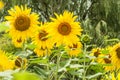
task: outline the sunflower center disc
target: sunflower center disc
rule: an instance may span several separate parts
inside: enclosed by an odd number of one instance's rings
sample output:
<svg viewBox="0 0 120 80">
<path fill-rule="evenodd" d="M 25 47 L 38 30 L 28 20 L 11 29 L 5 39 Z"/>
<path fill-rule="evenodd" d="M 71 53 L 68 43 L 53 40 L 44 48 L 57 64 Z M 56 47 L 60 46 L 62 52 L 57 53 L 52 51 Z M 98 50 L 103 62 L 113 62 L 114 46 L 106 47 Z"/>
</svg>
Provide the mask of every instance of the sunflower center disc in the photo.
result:
<svg viewBox="0 0 120 80">
<path fill-rule="evenodd" d="M 94 56 L 97 57 L 98 57 L 100 53 L 99 49 L 98 48 L 96 52 L 94 52 Z"/>
<path fill-rule="evenodd" d="M 22 42 L 21 38 L 16 40 L 18 41 L 16 42 L 21 43 Z"/>
<path fill-rule="evenodd" d="M 120 60 L 120 48 L 119 46 L 116 50 L 117 55 Z"/>
<path fill-rule="evenodd" d="M 48 38 L 45 37 L 49 34 L 44 31 L 40 31 L 42 32 L 39 32 L 39 39 L 42 41 L 44 41 L 48 39 Z"/>
<path fill-rule="evenodd" d="M 14 25 L 16 29 L 16 30 L 23 31 L 27 30 L 30 26 L 30 21 L 29 17 L 25 16 L 21 16 L 17 17 L 17 19 L 15 20 L 15 24 Z"/>
<path fill-rule="evenodd" d="M 74 50 L 79 46 L 77 44 L 73 44 L 73 46 L 69 46 L 70 49 Z"/>
<path fill-rule="evenodd" d="M 71 27 L 68 23 L 64 22 L 65 23 L 61 23 L 58 27 L 58 32 L 63 35 L 69 35 L 69 34 L 71 31 Z"/>
<path fill-rule="evenodd" d="M 105 63 L 108 63 L 106 64 L 111 63 L 111 60 L 107 59 L 109 58 L 104 58 Z"/>
<path fill-rule="evenodd" d="M 21 65 L 22 61 L 22 59 L 18 57 L 15 61 L 15 65 L 18 67 L 19 67 L 23 66 Z"/>
</svg>

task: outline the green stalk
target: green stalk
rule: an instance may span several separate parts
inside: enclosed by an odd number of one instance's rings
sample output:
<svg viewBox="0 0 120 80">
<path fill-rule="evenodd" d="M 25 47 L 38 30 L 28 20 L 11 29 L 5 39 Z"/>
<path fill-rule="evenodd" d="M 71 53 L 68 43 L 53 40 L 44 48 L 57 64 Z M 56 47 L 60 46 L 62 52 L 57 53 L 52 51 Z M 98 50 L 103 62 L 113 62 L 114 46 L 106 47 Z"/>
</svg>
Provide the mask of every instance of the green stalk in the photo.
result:
<svg viewBox="0 0 120 80">
<path fill-rule="evenodd" d="M 60 62 L 60 51 L 58 51 L 57 56 L 57 60 L 56 71 L 55 80 L 56 80 L 60 79 L 58 77 L 58 73 Z"/>
<path fill-rule="evenodd" d="M 50 69 L 49 66 L 49 61 L 50 63 L 49 58 L 49 54 L 48 56 L 49 53 L 47 48 L 47 59 L 48 57 L 47 65 L 47 69 L 48 73 Z M 48 80 L 50 80 L 50 76 L 48 74 Z"/>
<path fill-rule="evenodd" d="M 58 75 L 59 63 L 59 53 L 57 53 L 57 62 L 56 69 L 56 73 L 55 80 L 58 80 Z"/>
<path fill-rule="evenodd" d="M 84 71 L 83 76 L 83 80 L 86 80 L 86 77 L 85 79 L 86 75 L 86 70 L 85 66 L 86 68 L 85 60 L 86 48 L 86 44 L 84 44 L 84 48 L 83 55 L 84 60 L 83 67 Z"/>
</svg>

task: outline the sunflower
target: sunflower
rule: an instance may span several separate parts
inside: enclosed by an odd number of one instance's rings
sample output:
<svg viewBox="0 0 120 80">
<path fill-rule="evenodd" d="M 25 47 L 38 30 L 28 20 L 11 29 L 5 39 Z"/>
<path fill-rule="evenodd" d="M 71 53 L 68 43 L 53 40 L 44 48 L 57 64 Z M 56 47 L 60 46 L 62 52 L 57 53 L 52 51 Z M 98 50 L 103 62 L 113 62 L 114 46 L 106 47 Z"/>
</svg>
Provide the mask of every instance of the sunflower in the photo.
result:
<svg viewBox="0 0 120 80">
<path fill-rule="evenodd" d="M 35 48 L 34 51 L 37 55 L 38 57 L 42 56 L 41 57 L 46 55 L 50 55 L 51 51 L 50 49 L 43 49 Z"/>
<path fill-rule="evenodd" d="M 27 59 L 26 58 L 22 58 L 17 56 L 14 62 L 16 68 L 26 68 L 27 64 Z"/>
<path fill-rule="evenodd" d="M 8 11 L 10 15 L 11 16 L 7 16 L 5 17 L 10 23 L 10 28 L 9 33 L 12 37 L 13 42 L 16 44 L 17 44 L 22 41 L 23 42 L 28 38 L 32 36 L 33 36 L 33 35 L 36 30 L 38 26 L 36 26 L 40 23 L 36 20 L 38 20 L 38 15 L 34 13 L 31 13 L 31 9 L 28 9 L 26 5 L 24 6 L 20 6 L 22 7 L 16 6 L 13 8 L 12 8 L 9 10 Z M 18 40 L 20 41 L 17 41 Z"/>
<path fill-rule="evenodd" d="M 3 9 L 4 6 L 4 2 L 2 1 L 0 1 L 0 10 Z"/>
<path fill-rule="evenodd" d="M 15 38 L 13 38 L 12 41 L 16 47 L 21 47 L 23 44 L 24 43 L 23 40 L 20 39 L 22 38 L 15 40 Z"/>
<path fill-rule="evenodd" d="M 101 53 L 101 48 L 93 48 L 91 51 L 90 56 L 94 58 L 92 58 L 93 63 L 94 61 L 98 61 L 100 57 L 99 56 Z"/>
<path fill-rule="evenodd" d="M 107 71 L 113 71 L 115 68 L 111 61 L 111 55 L 112 57 L 110 50 L 111 52 L 112 47 L 111 46 L 107 46 L 106 48 L 101 49 L 101 54 L 99 54 L 99 59 L 97 61 L 98 63 L 103 64 L 103 66 L 106 72 Z"/>
<path fill-rule="evenodd" d="M 97 58 L 101 53 L 101 49 L 99 48 L 93 48 L 91 52 L 90 56 L 93 56 Z"/>
<path fill-rule="evenodd" d="M 5 52 L 1 50 L 0 51 L 0 71 L 2 71 L 9 70 L 14 68 L 14 61 L 9 59 Z"/>
<path fill-rule="evenodd" d="M 56 18 L 51 18 L 52 22 L 50 22 L 49 27 L 49 32 L 50 32 L 52 36 L 54 41 L 55 41 L 56 45 L 57 46 L 64 45 L 62 44 L 67 45 L 71 45 L 79 41 L 79 39 L 77 35 L 79 35 L 80 37 L 82 29 L 81 28 L 80 23 L 75 21 L 75 20 L 77 17 L 78 16 L 73 16 L 73 13 L 66 11 L 64 11 L 63 15 L 59 15 L 55 13 Z"/>
<path fill-rule="evenodd" d="M 113 64 L 116 68 L 117 70 L 120 69 L 120 64 L 119 66 L 120 62 L 120 43 L 119 43 L 115 45 L 114 45 L 111 50 L 111 56 L 112 54 L 111 59 Z"/>
<path fill-rule="evenodd" d="M 33 40 L 32 38 L 34 44 L 35 44 L 37 49 L 35 49 L 35 53 L 36 52 L 39 52 L 37 51 L 36 50 L 41 49 L 39 50 L 42 51 L 43 51 L 42 54 L 43 53 L 45 52 L 44 51 L 49 50 L 52 49 L 52 48 L 54 44 L 54 43 L 51 38 L 51 37 L 48 36 L 49 34 L 48 30 L 47 32 L 48 28 L 47 30 L 48 27 L 46 22 L 43 26 L 42 24 L 38 29 L 38 33 L 37 31 L 34 38 L 33 36 Z"/>
<path fill-rule="evenodd" d="M 109 54 L 100 54 L 99 57 L 100 57 L 97 61 L 98 63 L 103 64 L 104 70 L 107 71 L 113 71 L 115 69 L 114 66 L 111 61 L 111 55 Z"/>
<path fill-rule="evenodd" d="M 73 46 L 66 46 L 65 49 L 70 56 L 78 56 L 78 54 L 82 52 L 81 48 L 82 50 L 82 46 L 81 42 L 76 42 L 78 43 L 71 45 Z"/>
</svg>

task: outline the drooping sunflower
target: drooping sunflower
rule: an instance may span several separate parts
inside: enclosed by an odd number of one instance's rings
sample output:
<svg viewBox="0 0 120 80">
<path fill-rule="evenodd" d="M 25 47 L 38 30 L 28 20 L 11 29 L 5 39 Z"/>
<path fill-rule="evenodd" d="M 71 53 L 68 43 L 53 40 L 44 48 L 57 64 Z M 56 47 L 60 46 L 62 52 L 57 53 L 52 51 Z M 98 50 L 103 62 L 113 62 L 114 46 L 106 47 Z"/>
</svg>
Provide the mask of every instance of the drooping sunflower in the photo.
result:
<svg viewBox="0 0 120 80">
<path fill-rule="evenodd" d="M 66 46 L 65 49 L 70 56 L 78 56 L 78 53 L 79 55 L 82 51 L 82 46 L 81 42 L 76 42 L 78 43 L 71 45 L 73 46 Z"/>
<path fill-rule="evenodd" d="M 47 52 L 45 51 L 48 50 L 52 49 L 52 48 L 54 44 L 54 40 L 53 42 L 50 36 L 49 38 L 49 32 L 47 31 L 48 29 L 47 23 L 43 24 L 45 25 L 41 25 L 38 29 L 38 33 L 37 31 L 34 38 L 33 36 L 33 42 L 36 46 L 35 52 L 36 52 L 44 51 L 42 52 L 41 53 L 45 53 L 44 54 L 41 55 L 41 56 L 45 54 L 46 53 L 43 52 Z M 39 50 L 40 51 L 38 51 L 38 50 Z M 39 53 L 38 53 L 38 54 L 39 54 Z"/>
<path fill-rule="evenodd" d="M 10 15 L 5 17 L 10 23 L 10 28 L 9 33 L 11 36 L 14 43 L 17 44 L 19 43 L 19 41 L 16 40 L 19 40 L 23 42 L 28 38 L 32 36 L 33 36 L 33 35 L 37 28 L 39 23 L 38 20 L 38 15 L 34 13 L 31 13 L 31 9 L 29 7 L 28 9 L 26 5 L 24 6 L 20 6 L 22 7 L 16 6 L 13 7 L 15 8 L 12 8 L 9 10 L 8 11 Z"/>
<path fill-rule="evenodd" d="M 119 66 L 120 62 L 120 43 L 119 43 L 115 45 L 114 45 L 111 50 L 111 60 L 113 64 L 116 68 L 117 70 L 120 69 L 120 64 Z"/>
<path fill-rule="evenodd" d="M 26 68 L 27 64 L 27 59 L 26 58 L 22 58 L 17 56 L 14 61 L 15 67 L 16 68 Z"/>
<path fill-rule="evenodd" d="M 0 73 L 1 71 L 10 70 L 14 68 L 14 61 L 9 59 L 5 52 L 1 50 L 0 51 Z"/>
<path fill-rule="evenodd" d="M 73 13 L 66 11 L 64 11 L 63 15 L 61 14 L 59 15 L 55 13 L 56 18 L 51 18 L 52 22 L 50 22 L 49 27 L 49 32 L 51 32 L 51 34 L 53 38 L 53 39 L 56 43 L 56 46 L 59 46 L 64 44 L 65 45 L 71 45 L 79 41 L 79 39 L 77 35 L 79 35 L 80 37 L 81 33 L 82 30 L 79 22 L 75 21 L 77 17 L 78 16 L 73 16 Z"/>
<path fill-rule="evenodd" d="M 3 9 L 4 6 L 4 2 L 2 1 L 0 1 L 0 10 Z"/>
</svg>

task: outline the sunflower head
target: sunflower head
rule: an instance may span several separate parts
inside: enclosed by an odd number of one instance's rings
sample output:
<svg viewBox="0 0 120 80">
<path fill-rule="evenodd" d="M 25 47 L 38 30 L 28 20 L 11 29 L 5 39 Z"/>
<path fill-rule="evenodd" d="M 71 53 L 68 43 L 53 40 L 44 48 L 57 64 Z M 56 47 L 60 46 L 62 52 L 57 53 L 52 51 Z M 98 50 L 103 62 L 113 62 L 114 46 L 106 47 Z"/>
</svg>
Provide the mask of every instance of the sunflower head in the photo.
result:
<svg viewBox="0 0 120 80">
<path fill-rule="evenodd" d="M 14 8 L 12 8 L 9 10 L 8 11 L 10 15 L 9 16 L 5 16 L 5 17 L 8 21 L 10 24 L 10 28 L 9 33 L 12 38 L 12 40 L 15 45 L 15 47 L 17 43 L 19 47 L 27 38 L 28 38 L 32 37 L 36 31 L 38 27 L 39 22 L 38 21 L 38 15 L 34 13 L 31 13 L 31 8 L 27 8 L 26 4 L 25 6 L 19 6 L 21 7 L 17 6 L 14 6 Z"/>
<path fill-rule="evenodd" d="M 55 13 L 56 16 L 56 20 L 55 18 L 51 18 L 54 22 L 58 22 L 58 24 L 56 23 L 57 24 L 53 26 L 56 26 L 58 33 L 63 36 L 66 36 L 72 33 L 73 29 L 73 27 L 76 28 L 78 28 L 79 32 L 78 36 L 79 34 L 80 36 L 82 29 L 81 30 L 80 26 L 79 22 L 75 22 L 75 20 L 77 17 L 78 16 L 73 16 L 73 13 L 66 11 L 64 11 L 63 15 L 59 15 Z"/>
<path fill-rule="evenodd" d="M 120 62 L 120 43 L 118 43 L 114 45 L 113 46 L 111 50 L 111 60 L 113 64 L 114 66 L 115 64 L 116 69 L 119 70 L 120 68 L 120 64 L 119 66 Z"/>
<path fill-rule="evenodd" d="M 37 33 L 33 35 L 35 36 L 32 38 L 33 43 L 35 44 L 37 48 L 42 49 L 51 49 L 53 47 L 54 43 L 54 40 L 53 42 L 50 36 L 50 33 L 48 31 L 48 26 L 46 22 L 45 24 L 41 25 L 36 32 Z"/>
<path fill-rule="evenodd" d="M 23 43 L 23 41 L 20 37 L 20 39 L 17 39 L 13 38 L 12 41 L 14 43 L 15 47 L 19 47 L 17 48 L 22 47 Z"/>
<path fill-rule="evenodd" d="M 39 40 L 44 41 L 45 41 L 49 38 L 47 38 L 48 33 L 44 30 L 41 30 L 38 35 L 39 36 Z"/>
<path fill-rule="evenodd" d="M 55 40 L 56 46 L 65 45 L 65 46 L 68 45 L 73 45 L 71 44 L 76 43 L 79 41 L 78 34 L 80 37 L 82 30 L 79 22 L 75 21 L 77 17 L 78 16 L 74 16 L 72 12 L 64 11 L 62 15 L 61 13 L 60 15 L 55 13 L 56 18 L 51 18 L 52 22 L 51 21 L 48 28 L 50 29 L 48 30 L 53 38 L 54 42 Z"/>
<path fill-rule="evenodd" d="M 24 58 L 24 59 L 20 57 L 16 57 L 15 61 L 14 62 L 14 63 L 17 69 L 18 68 L 25 68 L 27 64 L 27 59 Z"/>
<path fill-rule="evenodd" d="M 105 71 L 111 71 L 115 70 L 115 66 L 113 65 L 111 59 L 111 55 L 109 54 L 102 54 L 102 52 L 99 56 L 99 59 L 98 57 L 96 61 L 100 64 L 102 64 Z"/>
<path fill-rule="evenodd" d="M 103 59 L 106 64 L 111 64 L 111 56 L 112 55 L 108 54 L 108 58 L 105 58 Z"/>
<path fill-rule="evenodd" d="M 78 43 L 68 46 L 66 46 L 65 49 L 70 56 L 78 56 L 78 54 L 82 52 L 81 48 L 82 50 L 82 44 L 80 42 L 76 42 Z"/>
<path fill-rule="evenodd" d="M 49 49 L 42 49 L 36 48 L 34 49 L 35 55 L 36 53 L 38 57 L 47 56 L 49 56 L 51 52 L 51 50 Z"/>
<path fill-rule="evenodd" d="M 94 56 L 97 58 L 101 53 L 101 49 L 99 48 L 93 48 L 91 52 L 93 52 L 89 55 Z"/>
</svg>

